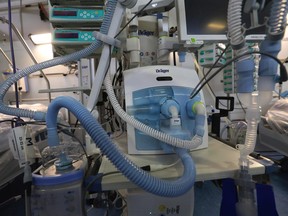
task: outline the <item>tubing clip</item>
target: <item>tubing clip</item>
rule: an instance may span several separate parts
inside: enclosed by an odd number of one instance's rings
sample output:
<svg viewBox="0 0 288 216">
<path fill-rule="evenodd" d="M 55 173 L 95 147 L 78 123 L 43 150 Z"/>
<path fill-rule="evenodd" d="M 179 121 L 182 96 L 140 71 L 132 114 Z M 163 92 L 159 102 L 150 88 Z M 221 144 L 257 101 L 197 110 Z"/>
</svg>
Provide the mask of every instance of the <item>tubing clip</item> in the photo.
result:
<svg viewBox="0 0 288 216">
<path fill-rule="evenodd" d="M 120 48 L 121 44 L 122 43 L 118 40 L 114 38 L 101 33 L 101 32 L 94 31 L 93 34 L 96 39 L 114 47 Z"/>
</svg>

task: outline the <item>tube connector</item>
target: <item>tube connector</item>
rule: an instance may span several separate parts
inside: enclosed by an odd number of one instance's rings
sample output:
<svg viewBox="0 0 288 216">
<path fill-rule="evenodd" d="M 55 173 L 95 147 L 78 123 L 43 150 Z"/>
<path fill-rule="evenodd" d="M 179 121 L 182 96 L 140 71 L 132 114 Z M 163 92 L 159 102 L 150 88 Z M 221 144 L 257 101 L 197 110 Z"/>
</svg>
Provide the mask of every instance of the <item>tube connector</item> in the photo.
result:
<svg viewBox="0 0 288 216">
<path fill-rule="evenodd" d="M 171 118 L 175 117 L 178 117 L 180 111 L 180 107 L 178 103 L 174 100 L 170 99 L 165 100 L 162 104 L 161 102 L 161 113 L 168 118 L 173 117 Z"/>
<path fill-rule="evenodd" d="M 189 117 L 195 118 L 195 125 L 194 132 L 195 136 L 203 137 L 205 133 L 206 114 L 206 108 L 204 104 L 201 101 L 189 100 L 186 105 L 186 110 Z"/>
<path fill-rule="evenodd" d="M 239 158 L 239 165 L 241 168 L 246 167 L 247 167 L 248 170 L 249 164 L 249 160 L 247 156 L 247 152 L 245 148 L 245 145 L 243 144 L 239 144 L 235 147 L 239 150 L 240 155 Z"/>
<path fill-rule="evenodd" d="M 55 166 L 58 171 L 62 171 L 70 168 L 72 165 L 73 160 L 69 157 L 65 154 L 67 153 L 61 152 L 59 156 L 59 159 L 54 162 L 54 164 Z"/>
<path fill-rule="evenodd" d="M 186 109 L 187 115 L 191 118 L 195 118 L 196 110 L 195 110 L 197 102 L 198 103 L 202 103 L 201 100 L 200 96 L 198 95 L 196 96 L 192 99 L 188 100 L 186 104 Z"/>
<path fill-rule="evenodd" d="M 261 113 L 258 101 L 258 94 L 256 93 L 252 93 L 251 99 L 251 103 L 246 112 L 246 114 L 245 118 L 248 123 L 250 122 L 254 122 L 259 123 L 261 119 Z"/>
<path fill-rule="evenodd" d="M 57 128 L 47 128 L 48 140 L 48 145 L 51 147 L 55 146 L 59 146 L 60 142 L 59 137 L 57 132 Z"/>
<path fill-rule="evenodd" d="M 121 44 L 120 40 L 118 40 L 113 37 L 111 37 L 107 35 L 103 34 L 100 32 L 95 31 L 94 30 L 93 35 L 97 40 L 101 41 L 106 44 L 117 47 L 118 48 L 122 47 L 121 46 Z"/>
</svg>

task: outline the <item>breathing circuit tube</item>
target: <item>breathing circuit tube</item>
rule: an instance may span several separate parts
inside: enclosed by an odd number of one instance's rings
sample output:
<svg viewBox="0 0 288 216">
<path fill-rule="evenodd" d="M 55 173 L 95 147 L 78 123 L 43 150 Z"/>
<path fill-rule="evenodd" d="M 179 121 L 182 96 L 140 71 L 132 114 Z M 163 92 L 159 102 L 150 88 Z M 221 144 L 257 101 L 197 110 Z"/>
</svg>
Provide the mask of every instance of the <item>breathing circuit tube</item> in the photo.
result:
<svg viewBox="0 0 288 216">
<path fill-rule="evenodd" d="M 12 75 L 5 81 L 0 85 L 0 112 L 8 115 L 24 117 L 33 118 L 36 120 L 45 120 L 45 113 L 39 112 L 35 115 L 35 112 L 30 110 L 12 108 L 5 105 L 3 101 L 5 95 L 11 86 L 16 82 L 22 78 L 36 71 L 51 67 L 69 62 L 74 61 L 87 56 L 95 52 L 102 45 L 102 41 L 97 40 L 84 49 L 74 53 L 65 56 L 59 57 L 31 66 L 19 71 L 15 74 Z M 108 32 L 114 12 L 117 4 L 117 0 L 110 0 L 108 2 L 103 21 L 100 30 L 101 33 L 106 34 Z"/>
<path fill-rule="evenodd" d="M 227 20 L 229 32 L 228 38 L 229 36 L 231 46 L 236 52 L 236 56 L 249 51 L 248 47 L 245 43 L 245 39 L 244 30 L 241 24 L 242 20 L 241 18 L 242 14 L 242 5 L 243 1 L 241 0 L 229 0 L 228 9 Z M 247 56 L 242 59 L 248 58 Z"/>
<path fill-rule="evenodd" d="M 187 192 L 194 185 L 196 172 L 195 169 L 195 165 L 191 157 L 188 153 L 187 150 L 178 148 L 174 149 L 181 159 L 184 166 L 183 176 L 178 179 L 173 181 L 162 180 L 152 176 L 140 168 L 131 161 L 121 152 L 118 149 L 112 142 L 105 131 L 97 121 L 83 105 L 74 98 L 62 96 L 54 99 L 48 108 L 46 120 L 47 121 L 48 139 L 48 145 L 51 147 L 59 145 L 59 138 L 57 134 L 57 114 L 62 107 L 66 108 L 73 113 L 76 117 L 99 148 L 103 154 L 107 156 L 110 161 L 132 182 L 141 188 L 149 192 L 159 196 L 174 197 L 179 196 Z"/>
<path fill-rule="evenodd" d="M 78 102 L 72 98 L 68 98 L 61 97 L 56 99 L 55 99 L 49 107 L 47 115 L 47 127 L 49 139 L 49 145 L 53 146 L 58 144 L 57 124 L 57 113 L 61 107 L 66 107 L 80 120 L 83 126 L 91 137 L 101 150 L 127 178 L 140 187 L 149 192 L 162 196 L 168 196 L 172 197 L 181 195 L 185 193 L 193 186 L 195 179 L 195 166 L 192 159 L 185 149 L 175 149 L 175 152 L 178 154 L 182 161 L 184 166 L 184 172 L 182 177 L 172 182 L 158 179 L 150 175 L 131 162 L 125 155 L 118 151 L 117 147 L 110 141 L 106 133 L 94 118 L 90 115 L 89 111 Z M 37 120 L 43 120 L 46 118 L 46 114 L 42 112 L 36 112 L 28 110 L 11 108 L 6 106 L 3 102 L 4 97 L 10 86 L 19 80 L 19 79 L 39 70 L 51 67 L 68 62 L 77 60 L 91 54 L 103 44 L 99 41 L 96 41 L 86 48 L 75 53 L 65 56 L 56 58 L 24 69 L 19 71 L 14 75 L 9 77 L 4 83 L 0 85 L 0 112 L 5 114 L 31 118 Z M 108 2 L 108 6 L 106 10 L 105 16 L 100 30 L 102 34 L 107 34 L 116 5 L 118 1 L 114 0 Z"/>
<path fill-rule="evenodd" d="M 150 127 L 137 120 L 126 113 L 122 108 L 118 102 L 113 89 L 110 76 L 108 72 L 107 74 L 104 83 L 110 101 L 115 111 L 123 120 L 137 129 L 157 139 L 176 147 L 188 149 L 194 149 L 201 145 L 203 140 L 203 133 L 195 134 L 192 140 L 182 140 L 161 132 Z M 204 125 L 205 121 L 201 121 L 202 124 L 197 126 L 201 126 L 204 131 Z M 203 114 L 199 109 L 199 117 L 202 113 L 201 117 Z M 203 109 L 201 110 L 205 110 L 205 106 L 202 103 Z M 197 118 L 197 114 L 196 112 L 196 116 Z"/>
<path fill-rule="evenodd" d="M 287 1 L 279 0 L 274 0 L 272 3 L 271 9 L 270 11 L 270 15 L 268 27 L 268 38 L 271 37 L 277 37 L 279 34 L 279 38 L 275 38 L 274 40 L 280 40 L 283 38 L 285 29 L 286 27 L 286 18 L 288 6 L 288 2 Z M 272 38 L 271 38 L 272 40 L 274 39 Z"/>
<path fill-rule="evenodd" d="M 245 141 L 245 145 L 237 145 L 237 146 L 240 151 L 240 156 L 239 163 L 241 167 L 245 167 L 246 170 L 249 166 L 248 161 L 248 156 L 254 151 L 256 143 L 257 134 L 257 130 L 258 124 L 260 120 L 260 111 L 258 103 L 258 94 L 256 93 L 252 93 L 251 100 L 249 105 L 247 109 L 245 118 L 247 123 L 246 136 Z"/>
<path fill-rule="evenodd" d="M 284 35 L 286 26 L 286 17 L 287 13 L 288 1 L 286 0 L 273 0 L 270 11 L 270 16 L 267 24 L 266 29 L 267 34 L 264 41 L 261 42 L 260 49 L 261 52 L 265 52 L 276 57 L 281 49 L 281 41 Z M 278 65 L 274 61 L 269 58 L 265 56 L 261 57 L 259 65 L 258 76 L 259 74 L 258 82 L 258 86 L 260 101 L 262 108 L 264 114 L 269 108 L 269 104 L 272 100 L 273 94 L 275 87 L 276 82 L 280 82 L 278 83 L 282 85 L 283 79 L 279 79 L 277 73 L 278 69 Z"/>
<path fill-rule="evenodd" d="M 257 96 L 255 95 L 252 97 L 253 103 L 250 103 L 251 98 L 251 94 L 254 89 L 254 80 L 253 73 L 255 70 L 255 66 L 254 61 L 251 57 L 249 54 L 248 57 L 241 57 L 239 61 L 236 62 L 236 68 L 239 78 L 237 82 L 237 93 L 246 93 L 245 95 L 249 97 L 250 100 L 247 102 L 251 105 L 248 108 L 246 115 L 247 127 L 246 135 L 245 146 L 239 146 L 241 154 L 240 159 L 240 164 L 244 163 L 245 157 L 247 161 L 247 153 L 255 146 L 257 131 L 257 126 L 258 122 L 254 119 L 251 121 L 252 116 L 249 115 L 250 111 L 254 113 L 258 111 L 259 109 L 257 101 Z M 244 53 L 248 52 L 248 47 L 246 44 L 243 30 L 241 17 L 243 0 L 229 0 L 228 11 L 228 26 L 231 46 L 235 51 L 236 57 Z"/>
</svg>

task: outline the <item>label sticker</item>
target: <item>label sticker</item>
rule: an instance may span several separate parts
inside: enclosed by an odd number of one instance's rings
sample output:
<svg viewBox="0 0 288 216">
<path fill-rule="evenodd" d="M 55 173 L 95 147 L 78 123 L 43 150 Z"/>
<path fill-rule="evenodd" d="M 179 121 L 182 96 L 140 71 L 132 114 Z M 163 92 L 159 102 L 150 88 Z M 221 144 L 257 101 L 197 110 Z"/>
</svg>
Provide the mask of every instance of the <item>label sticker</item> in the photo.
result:
<svg viewBox="0 0 288 216">
<path fill-rule="evenodd" d="M 34 162 L 35 154 L 35 152 L 32 139 L 30 134 L 30 130 L 25 126 L 23 127 L 16 127 L 11 129 L 9 136 L 9 146 L 12 153 L 15 159 L 18 160 L 19 164 L 20 167 L 24 167 L 26 162 L 26 160 L 30 164 Z"/>
</svg>

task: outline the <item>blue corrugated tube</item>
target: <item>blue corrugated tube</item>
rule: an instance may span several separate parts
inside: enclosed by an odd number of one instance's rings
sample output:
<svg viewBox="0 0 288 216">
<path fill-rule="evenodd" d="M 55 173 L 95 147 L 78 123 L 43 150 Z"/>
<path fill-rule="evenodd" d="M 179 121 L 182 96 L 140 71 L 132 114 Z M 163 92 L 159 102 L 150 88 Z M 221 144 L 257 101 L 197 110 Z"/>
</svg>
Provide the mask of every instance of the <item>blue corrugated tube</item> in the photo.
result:
<svg viewBox="0 0 288 216">
<path fill-rule="evenodd" d="M 271 7 L 270 15 L 267 27 L 267 35 L 265 39 L 260 46 L 260 51 L 263 52 L 268 53 L 276 57 L 281 49 L 281 41 L 284 35 L 286 24 L 286 17 L 287 13 L 288 1 L 278 0 L 274 0 Z M 259 80 L 258 87 L 259 91 L 273 91 L 277 80 L 277 76 L 278 64 L 275 60 L 270 58 L 266 56 L 261 56 L 259 67 Z"/>
<path fill-rule="evenodd" d="M 66 108 L 74 114 L 76 118 L 80 121 L 82 125 L 93 140 L 100 149 L 103 154 L 107 156 L 110 161 L 132 182 L 144 190 L 159 196 L 174 197 L 182 195 L 191 189 L 194 185 L 196 172 L 194 163 L 191 157 L 185 149 L 176 148 L 176 152 L 181 159 L 184 166 L 183 176 L 178 179 L 173 181 L 161 180 L 151 175 L 144 171 L 127 158 L 122 152 L 120 152 L 110 139 L 107 134 L 98 122 L 82 104 L 72 97 L 66 97 L 62 96 L 54 99 L 48 108 L 46 120 L 48 131 L 48 143 L 50 147 L 55 146 L 59 144 L 59 139 L 57 133 L 57 116 L 59 111 L 62 107 Z"/>
<path fill-rule="evenodd" d="M 23 77 L 27 76 L 32 73 L 40 70 L 69 62 L 78 60 L 91 54 L 95 52 L 102 45 L 102 41 L 97 40 L 86 48 L 77 52 L 64 56 L 55 58 L 29 67 L 19 71 L 15 74 L 10 76 L 7 80 L 0 85 L 0 112 L 8 115 L 24 117 L 33 118 L 36 120 L 45 120 L 45 113 L 39 112 L 36 113 L 33 111 L 22 109 L 18 109 L 9 107 L 5 105 L 3 101 L 5 95 L 11 86 Z M 114 12 L 117 4 L 117 0 L 110 0 L 108 3 L 100 30 L 100 33 L 107 34 L 109 29 Z"/>
</svg>

